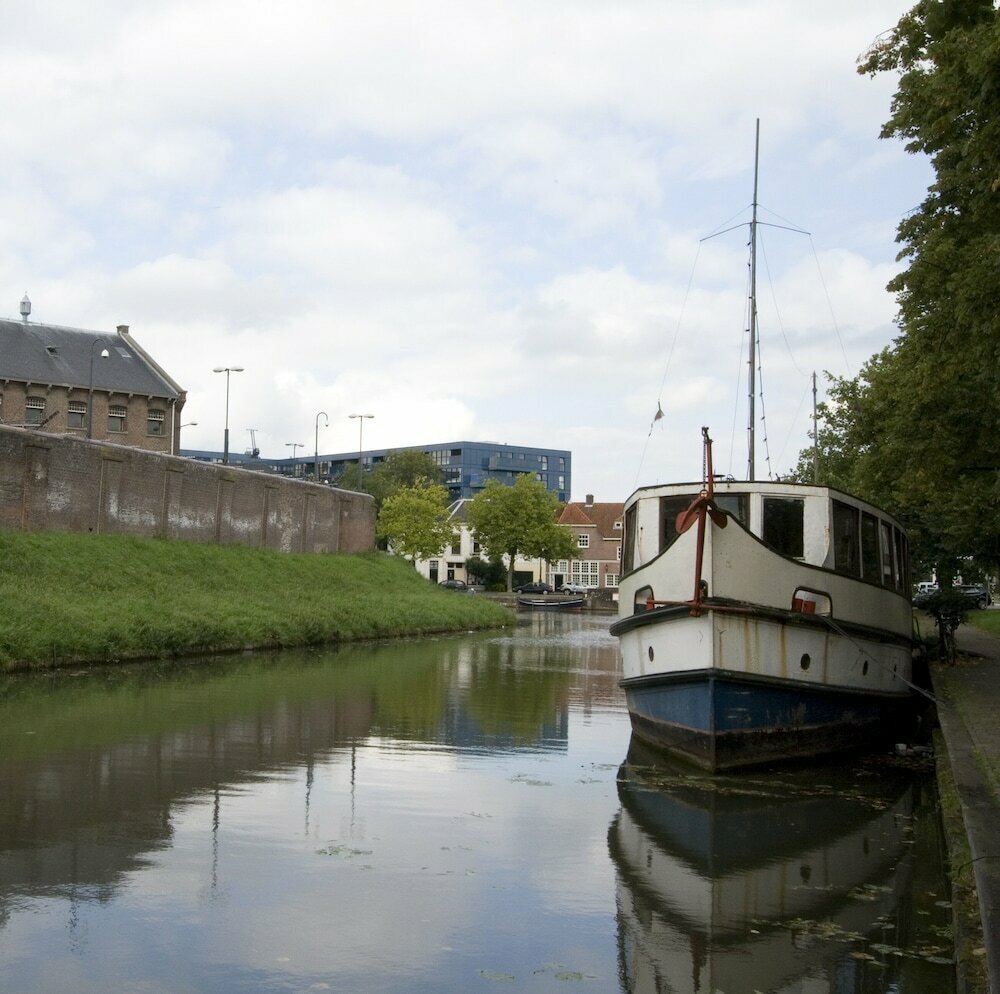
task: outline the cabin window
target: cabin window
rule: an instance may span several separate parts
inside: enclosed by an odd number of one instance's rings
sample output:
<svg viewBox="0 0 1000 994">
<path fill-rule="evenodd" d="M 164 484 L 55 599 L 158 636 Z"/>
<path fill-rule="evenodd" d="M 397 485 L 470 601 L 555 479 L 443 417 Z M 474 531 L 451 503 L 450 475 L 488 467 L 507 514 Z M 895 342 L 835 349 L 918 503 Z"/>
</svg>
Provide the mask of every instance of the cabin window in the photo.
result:
<svg viewBox="0 0 1000 994">
<path fill-rule="evenodd" d="M 749 496 L 744 493 L 729 493 L 725 494 L 715 493 L 713 499 L 717 507 L 731 515 L 745 527 L 749 528 Z"/>
<path fill-rule="evenodd" d="M 902 532 L 897 529 L 893 529 L 894 542 L 896 551 L 895 560 L 896 571 L 895 584 L 897 590 L 904 591 L 909 590 L 909 572 L 908 545 L 905 537 Z"/>
<path fill-rule="evenodd" d="M 874 582 L 880 582 L 880 564 L 878 522 L 874 515 L 867 513 L 861 513 L 861 555 L 862 575 L 864 579 Z"/>
<path fill-rule="evenodd" d="M 804 554 L 804 500 L 797 498 L 765 497 L 763 501 L 763 521 L 762 538 L 765 543 L 780 554 L 794 558 L 802 558 Z"/>
<path fill-rule="evenodd" d="M 859 548 L 859 513 L 857 509 L 839 501 L 834 501 L 832 510 L 833 516 L 834 548 L 834 568 L 838 573 L 857 577 L 860 573 Z"/>
<path fill-rule="evenodd" d="M 671 546 L 678 537 L 676 526 L 676 517 L 690 505 L 697 495 L 692 494 L 660 498 L 660 534 L 659 549 L 661 553 Z"/>
<path fill-rule="evenodd" d="M 895 585 L 895 579 L 897 572 L 894 565 L 894 554 L 892 528 L 886 521 L 880 521 L 882 582 L 883 586 L 892 589 Z"/>
<path fill-rule="evenodd" d="M 624 552 L 622 562 L 622 568 L 625 573 L 631 572 L 634 567 L 635 556 L 636 528 L 637 505 L 632 505 L 625 514 L 625 523 L 623 541 Z"/>
</svg>

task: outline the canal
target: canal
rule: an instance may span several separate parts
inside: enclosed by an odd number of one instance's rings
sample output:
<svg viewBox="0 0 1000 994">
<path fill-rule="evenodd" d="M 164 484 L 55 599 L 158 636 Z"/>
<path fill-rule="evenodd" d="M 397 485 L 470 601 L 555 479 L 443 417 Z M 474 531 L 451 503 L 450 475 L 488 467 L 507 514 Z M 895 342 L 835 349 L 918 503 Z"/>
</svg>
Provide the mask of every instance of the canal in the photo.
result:
<svg viewBox="0 0 1000 994">
<path fill-rule="evenodd" d="M 932 771 L 926 761 L 886 756 L 825 766 L 709 778 L 665 766 L 633 745 L 619 680 L 617 647 L 606 618 L 542 613 L 522 616 L 515 630 L 378 645 L 6 679 L 0 685 L 0 989 L 7 994 L 326 991 L 401 994 L 498 991 L 688 992 L 694 994 L 954 992 L 950 907 Z"/>
</svg>

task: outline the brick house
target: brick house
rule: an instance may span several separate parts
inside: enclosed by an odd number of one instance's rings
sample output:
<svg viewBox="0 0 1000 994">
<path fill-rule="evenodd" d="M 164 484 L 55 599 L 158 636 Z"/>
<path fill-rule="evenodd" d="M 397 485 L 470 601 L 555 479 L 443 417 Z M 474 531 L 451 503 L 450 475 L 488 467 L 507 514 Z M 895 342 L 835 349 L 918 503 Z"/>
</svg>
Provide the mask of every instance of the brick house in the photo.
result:
<svg viewBox="0 0 1000 994">
<path fill-rule="evenodd" d="M 621 566 L 621 552 L 624 502 L 595 503 L 593 495 L 587 495 L 585 502 L 567 502 L 558 519 L 558 524 L 572 531 L 581 554 L 580 558 L 551 564 L 549 576 L 555 587 L 565 582 L 578 582 L 595 589 L 617 589 Z"/>
<path fill-rule="evenodd" d="M 187 393 L 132 339 L 127 325 L 119 325 L 115 334 L 29 322 L 30 302 L 22 300 L 22 320 L 0 320 L 0 424 L 105 441 L 171 454 L 179 450 L 181 417 Z"/>
</svg>

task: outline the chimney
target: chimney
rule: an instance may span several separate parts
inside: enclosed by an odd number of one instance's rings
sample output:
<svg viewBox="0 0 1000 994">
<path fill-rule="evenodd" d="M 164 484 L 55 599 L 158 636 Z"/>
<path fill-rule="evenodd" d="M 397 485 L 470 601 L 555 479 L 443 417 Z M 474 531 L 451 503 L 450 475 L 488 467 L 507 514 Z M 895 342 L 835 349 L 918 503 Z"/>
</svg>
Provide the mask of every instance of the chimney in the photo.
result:
<svg viewBox="0 0 1000 994">
<path fill-rule="evenodd" d="M 27 293 L 27 291 L 20 302 L 20 312 L 23 322 L 27 323 L 31 312 L 31 303 Z"/>
<path fill-rule="evenodd" d="M 594 503 L 594 496 L 591 494 L 586 494 L 585 506 L 592 507 Z"/>
<path fill-rule="evenodd" d="M 118 324 L 117 328 L 118 335 L 125 336 L 129 335 L 129 325 L 123 324 Z"/>
</svg>

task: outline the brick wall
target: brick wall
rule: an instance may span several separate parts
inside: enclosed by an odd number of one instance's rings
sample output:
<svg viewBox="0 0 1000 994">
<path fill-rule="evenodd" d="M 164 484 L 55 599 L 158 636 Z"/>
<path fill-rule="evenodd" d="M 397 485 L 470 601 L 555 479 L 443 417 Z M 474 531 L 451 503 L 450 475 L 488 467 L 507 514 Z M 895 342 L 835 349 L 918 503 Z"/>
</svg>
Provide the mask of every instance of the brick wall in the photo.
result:
<svg viewBox="0 0 1000 994">
<path fill-rule="evenodd" d="M 0 425 L 0 528 L 11 530 L 89 532 L 229 543 L 284 552 L 359 552 L 374 549 L 375 517 L 374 500 L 368 495 L 226 466 L 207 464 L 135 448 Z"/>
</svg>

